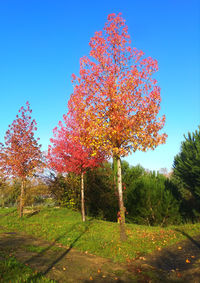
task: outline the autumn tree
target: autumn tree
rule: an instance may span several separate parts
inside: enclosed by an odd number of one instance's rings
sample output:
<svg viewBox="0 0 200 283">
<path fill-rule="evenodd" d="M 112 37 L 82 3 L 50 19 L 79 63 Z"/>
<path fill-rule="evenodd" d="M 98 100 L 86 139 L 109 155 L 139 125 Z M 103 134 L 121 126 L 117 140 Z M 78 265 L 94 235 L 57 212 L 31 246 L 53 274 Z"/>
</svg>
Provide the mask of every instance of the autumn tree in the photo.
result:
<svg viewBox="0 0 200 283">
<path fill-rule="evenodd" d="M 21 218 L 23 216 L 24 198 L 25 190 L 25 186 L 27 178 L 33 175 L 37 167 L 43 166 L 42 157 L 41 147 L 38 143 L 39 138 L 35 139 L 34 133 L 37 129 L 36 126 L 37 124 L 35 120 L 31 118 L 31 111 L 29 102 L 27 102 L 25 107 L 21 107 L 18 114 L 13 122 L 9 127 L 4 138 L 6 144 L 1 144 L 0 149 L 0 153 L 1 157 L 0 166 L 5 175 L 9 177 L 20 178 L 21 180 L 21 188 L 19 210 L 19 214 Z"/>
<path fill-rule="evenodd" d="M 48 152 L 48 161 L 50 167 L 54 170 L 60 173 L 67 173 L 72 172 L 81 176 L 81 206 L 82 220 L 85 221 L 85 211 L 84 188 L 84 175 L 89 168 L 93 168 L 101 164 L 104 160 L 103 154 L 97 153 L 94 157 L 92 150 L 86 147 L 80 143 L 80 136 L 78 135 L 78 131 L 75 125 L 71 119 L 71 122 L 65 114 L 63 117 L 65 123 L 59 122 L 59 126 L 54 129 L 53 132 L 54 137 L 50 141 L 53 145 L 49 145 Z"/>
<path fill-rule="evenodd" d="M 68 103 L 69 113 L 79 124 L 79 128 L 87 133 L 87 138 L 81 139 L 81 143 L 86 147 L 91 148 L 96 152 L 100 148 L 108 153 L 108 155 L 116 160 L 117 166 L 119 205 L 120 211 L 122 232 L 124 230 L 125 216 L 125 211 L 123 201 L 122 187 L 121 164 L 120 158 L 126 156 L 131 152 L 138 150 L 146 151 L 148 148 L 153 149 L 159 144 L 165 143 L 166 135 L 157 133 L 163 128 L 165 121 L 165 116 L 158 118 L 161 100 L 160 93 L 160 88 L 155 80 L 152 76 L 158 69 L 157 61 L 149 57 L 145 58 L 143 52 L 130 46 L 130 38 L 127 27 L 124 20 L 120 15 L 110 14 L 103 30 L 95 33 L 94 37 L 92 37 L 89 44 L 91 48 L 90 57 L 83 57 L 80 61 L 80 72 L 79 76 L 73 75 L 74 90 Z"/>
</svg>

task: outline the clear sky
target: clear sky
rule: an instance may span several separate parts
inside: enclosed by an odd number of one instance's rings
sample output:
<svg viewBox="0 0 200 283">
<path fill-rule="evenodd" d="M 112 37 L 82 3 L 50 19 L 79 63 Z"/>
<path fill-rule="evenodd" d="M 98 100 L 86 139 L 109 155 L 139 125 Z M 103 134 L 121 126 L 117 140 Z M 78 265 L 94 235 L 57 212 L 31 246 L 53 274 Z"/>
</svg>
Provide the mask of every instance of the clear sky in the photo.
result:
<svg viewBox="0 0 200 283">
<path fill-rule="evenodd" d="M 73 90 L 71 82 L 71 73 L 79 73 L 79 59 L 83 56 L 89 54 L 89 41 L 96 31 L 102 30 L 108 14 L 121 12 L 128 26 L 133 46 L 144 51 L 146 56 L 151 56 L 159 61 L 159 71 L 156 76 L 160 86 L 162 100 L 160 113 L 166 115 L 166 124 L 164 130 L 168 135 L 167 143 L 158 147 L 153 151 L 134 153 L 127 158 L 128 162 L 133 165 L 139 164 L 151 170 L 158 170 L 165 167 L 169 170 L 172 166 L 174 157 L 179 151 L 183 135 L 196 130 L 200 122 L 200 0 L 122 0 L 104 0 L 98 1 L 90 0 L 64 1 L 58 0 L 5 0 L 0 0 L 0 139 L 2 143 L 9 124 L 14 120 L 19 108 L 28 100 L 33 111 L 32 116 L 38 123 L 37 137 L 40 137 L 43 151 L 47 149 L 53 129 L 62 118 L 63 113 L 67 113 L 67 102 Z"/>
</svg>

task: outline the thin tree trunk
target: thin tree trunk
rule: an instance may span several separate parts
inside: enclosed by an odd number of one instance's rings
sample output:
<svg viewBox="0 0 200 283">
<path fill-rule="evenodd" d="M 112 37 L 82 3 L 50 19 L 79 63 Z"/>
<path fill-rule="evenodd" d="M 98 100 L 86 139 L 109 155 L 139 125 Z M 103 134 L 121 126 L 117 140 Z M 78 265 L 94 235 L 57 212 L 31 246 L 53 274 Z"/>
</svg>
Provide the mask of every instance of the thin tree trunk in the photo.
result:
<svg viewBox="0 0 200 283">
<path fill-rule="evenodd" d="M 24 203 L 24 196 L 25 184 L 25 180 L 24 179 L 22 180 L 21 189 L 20 200 L 19 213 L 20 219 L 23 215 L 23 211 Z"/>
<path fill-rule="evenodd" d="M 113 155 L 113 177 L 114 185 L 114 189 L 117 193 L 117 177 L 116 179 L 117 175 L 116 177 L 117 172 L 116 159 L 115 155 L 114 157 Z"/>
<path fill-rule="evenodd" d="M 121 164 L 120 156 L 119 158 L 117 155 L 116 159 L 117 163 L 117 170 L 118 192 L 119 201 L 120 217 L 120 236 L 122 241 L 128 240 L 127 239 L 127 237 L 125 229 L 125 211 L 123 199 L 122 182 Z"/>
<path fill-rule="evenodd" d="M 85 221 L 85 207 L 84 192 L 84 175 L 82 171 L 81 176 L 81 205 L 82 219 L 84 223 Z"/>
</svg>

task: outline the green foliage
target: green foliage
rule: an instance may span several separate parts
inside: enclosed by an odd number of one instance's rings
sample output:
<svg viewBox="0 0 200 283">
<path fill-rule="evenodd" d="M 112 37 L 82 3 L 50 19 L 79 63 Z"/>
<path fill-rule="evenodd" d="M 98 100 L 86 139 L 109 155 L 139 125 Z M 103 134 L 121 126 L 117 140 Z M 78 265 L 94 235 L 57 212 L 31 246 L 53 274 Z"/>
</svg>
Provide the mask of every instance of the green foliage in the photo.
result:
<svg viewBox="0 0 200 283">
<path fill-rule="evenodd" d="M 70 173 L 65 176 L 65 178 L 62 174 L 58 174 L 57 176 L 53 175 L 51 176 L 51 180 L 49 182 L 49 190 L 55 199 L 56 200 L 56 204 L 60 206 L 75 209 L 80 209 L 80 177 L 75 174 L 71 173 Z"/>
<path fill-rule="evenodd" d="M 127 219 L 132 222 L 140 224 L 153 225 L 158 225 L 165 226 L 171 224 L 177 224 L 181 222 L 181 217 L 179 211 L 179 203 L 175 197 L 171 189 L 171 185 L 169 180 L 163 175 L 152 173 L 148 173 L 144 171 L 144 169 L 139 166 L 135 167 L 131 167 L 126 170 L 125 178 L 124 178 L 127 187 L 125 200 L 125 204 L 127 212 Z"/>
<path fill-rule="evenodd" d="M 181 145 L 181 149 L 179 154 L 175 156 L 173 165 L 174 169 L 173 178 L 175 183 L 178 184 L 179 190 L 181 194 L 183 202 L 186 206 L 190 207 L 190 215 L 193 218 L 200 219 L 200 125 L 197 130 L 193 133 L 188 132 L 188 137 L 184 136 L 185 140 Z"/>
<path fill-rule="evenodd" d="M 30 180 L 26 182 L 25 193 L 24 201 L 26 206 L 36 205 L 44 203 L 49 195 L 49 190 L 47 185 L 39 179 L 35 180 L 36 179 L 30 179 Z"/>
<path fill-rule="evenodd" d="M 16 178 L 11 182 L 9 182 L 3 179 L 0 179 L 0 206 L 4 207 L 7 206 L 12 206 L 17 204 L 18 200 L 20 194 L 21 184 L 20 180 Z"/>
<path fill-rule="evenodd" d="M 146 173 L 145 169 L 141 166 L 140 165 L 134 166 L 129 166 L 128 162 L 124 161 L 122 161 L 122 170 L 123 182 L 127 190 L 131 189 L 134 185 L 137 179 L 138 180 L 142 176 L 146 174 Z"/>
<path fill-rule="evenodd" d="M 21 187 L 21 181 L 19 178 L 15 178 L 11 182 L 0 179 L 0 206 L 15 206 L 18 204 L 19 200 L 20 193 Z M 27 205 L 29 206 L 31 205 L 44 203 L 45 199 L 44 200 L 44 196 L 48 195 L 48 186 L 38 180 L 37 181 L 33 179 L 29 179 L 26 183 L 24 202 L 26 206 Z"/>
<path fill-rule="evenodd" d="M 86 175 L 86 183 L 85 188 L 86 186 L 85 192 L 86 196 L 85 197 L 86 201 L 85 206 L 86 204 L 86 210 L 89 215 L 94 217 L 111 221 L 116 221 L 117 217 L 118 205 L 117 191 L 114 185 L 113 172 L 111 164 L 107 162 L 105 162 L 102 167 L 97 168 L 92 170 L 89 170 Z"/>
</svg>

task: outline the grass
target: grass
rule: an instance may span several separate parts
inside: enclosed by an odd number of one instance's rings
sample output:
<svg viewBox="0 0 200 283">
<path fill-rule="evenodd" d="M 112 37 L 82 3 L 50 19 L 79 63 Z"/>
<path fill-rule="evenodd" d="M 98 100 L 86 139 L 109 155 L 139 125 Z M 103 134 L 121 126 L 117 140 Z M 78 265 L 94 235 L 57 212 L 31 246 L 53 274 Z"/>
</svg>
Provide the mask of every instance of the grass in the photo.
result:
<svg viewBox="0 0 200 283">
<path fill-rule="evenodd" d="M 0 210 L 0 225 L 6 228 L 7 231 L 20 231 L 50 241 L 55 241 L 67 247 L 73 247 L 78 250 L 98 255 L 102 257 L 109 258 L 116 262 L 125 262 L 144 255 L 153 251 L 178 242 L 190 236 L 191 237 L 200 233 L 200 223 L 194 224 L 187 224 L 179 226 L 172 226 L 164 228 L 158 227 L 153 227 L 131 224 L 126 224 L 126 231 L 129 239 L 125 242 L 121 243 L 119 233 L 119 224 L 88 218 L 85 223 L 82 222 L 80 213 L 64 208 L 43 208 L 36 214 L 31 216 L 27 215 L 20 219 L 18 216 L 17 210 L 12 208 L 6 209 L 5 208 Z"/>
<path fill-rule="evenodd" d="M 51 283 L 56 282 L 56 281 L 48 279 L 41 274 L 33 271 L 30 267 L 21 263 L 14 257 L 10 255 L 6 255 L 5 253 L 1 252 L 0 253 L 0 272 L 1 270 L 0 277 L 0 282 L 5 282 L 20 283 L 18 282 L 25 283 L 32 283 L 36 282 L 39 283 Z"/>
</svg>

